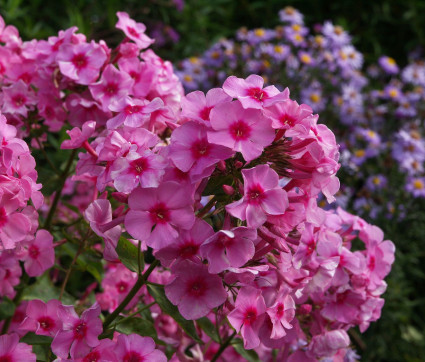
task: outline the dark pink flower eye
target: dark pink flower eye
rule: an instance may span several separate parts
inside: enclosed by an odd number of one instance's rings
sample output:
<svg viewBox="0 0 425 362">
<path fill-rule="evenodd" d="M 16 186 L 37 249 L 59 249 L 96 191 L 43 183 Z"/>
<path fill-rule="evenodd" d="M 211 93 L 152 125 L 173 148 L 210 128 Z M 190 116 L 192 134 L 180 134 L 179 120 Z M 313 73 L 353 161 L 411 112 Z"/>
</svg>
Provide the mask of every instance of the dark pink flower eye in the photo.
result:
<svg viewBox="0 0 425 362">
<path fill-rule="evenodd" d="M 230 133 L 235 140 L 245 140 L 249 138 L 251 134 L 251 127 L 243 121 L 239 120 L 231 125 L 230 128 Z"/>
</svg>

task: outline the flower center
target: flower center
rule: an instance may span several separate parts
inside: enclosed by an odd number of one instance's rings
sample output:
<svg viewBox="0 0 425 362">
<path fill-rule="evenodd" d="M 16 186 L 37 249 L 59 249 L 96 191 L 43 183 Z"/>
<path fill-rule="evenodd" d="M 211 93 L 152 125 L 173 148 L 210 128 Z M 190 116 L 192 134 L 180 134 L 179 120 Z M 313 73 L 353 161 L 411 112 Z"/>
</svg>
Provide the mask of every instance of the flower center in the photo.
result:
<svg viewBox="0 0 425 362">
<path fill-rule="evenodd" d="M 33 245 L 31 245 L 28 250 L 29 255 L 32 259 L 36 259 L 40 254 L 39 248 L 37 246 Z"/>
<path fill-rule="evenodd" d="M 127 291 L 128 285 L 126 282 L 122 281 L 121 281 L 116 284 L 116 287 L 119 293 L 125 293 Z"/>
<path fill-rule="evenodd" d="M 206 286 L 202 279 L 196 279 L 189 283 L 187 292 L 188 292 L 191 296 L 200 297 L 204 295 L 206 291 Z"/>
<path fill-rule="evenodd" d="M 110 82 L 112 83 L 107 83 L 105 87 L 104 88 L 104 92 L 110 96 L 115 95 L 118 91 L 118 84 L 116 83 Z"/>
<path fill-rule="evenodd" d="M 182 246 L 180 247 L 180 251 L 179 253 L 180 257 L 185 258 L 189 258 L 197 254 L 198 250 L 199 250 L 199 246 L 195 244 L 192 240 L 191 240 L 187 242 Z"/>
<path fill-rule="evenodd" d="M 142 157 L 142 158 L 137 159 L 130 162 L 130 166 L 133 174 L 140 175 L 149 168 L 149 163 L 147 159 Z"/>
<path fill-rule="evenodd" d="M 50 331 L 55 325 L 55 323 L 53 319 L 47 316 L 43 316 L 45 317 L 41 317 L 38 321 L 40 325 L 41 328 L 45 331 Z"/>
<path fill-rule="evenodd" d="M 200 116 L 203 120 L 208 121 L 209 119 L 210 112 L 213 107 L 206 107 L 201 110 L 199 116 L 200 114 Z"/>
<path fill-rule="evenodd" d="M 192 154 L 195 159 L 200 159 L 200 158 L 208 156 L 210 147 L 209 144 L 206 139 L 202 139 L 197 141 L 192 144 L 191 148 Z"/>
<path fill-rule="evenodd" d="M 156 224 L 164 224 L 168 222 L 169 220 L 169 211 L 167 207 L 162 203 L 158 203 L 155 207 L 150 210 L 150 214 L 152 218 L 152 221 Z"/>
<path fill-rule="evenodd" d="M 268 98 L 267 93 L 265 92 L 261 89 L 257 87 L 253 88 L 249 88 L 247 91 L 247 95 L 257 100 L 257 101 L 261 101 L 267 98 Z"/>
<path fill-rule="evenodd" d="M 282 317 L 284 313 L 284 305 L 281 303 L 279 303 L 277 307 L 277 311 L 276 313 L 279 318 L 283 318 Z"/>
<path fill-rule="evenodd" d="M 259 185 L 255 185 L 247 191 L 247 202 L 251 204 L 257 204 L 261 202 L 263 197 L 262 196 L 264 191 L 262 187 Z"/>
<path fill-rule="evenodd" d="M 87 330 L 87 326 L 85 322 L 80 322 L 75 326 L 74 331 L 74 338 L 79 340 L 83 339 L 86 335 Z"/>
<path fill-rule="evenodd" d="M 236 141 L 245 140 L 249 138 L 251 134 L 251 127 L 243 121 L 241 120 L 236 121 L 238 122 L 233 123 L 230 127 L 230 133 L 231 135 Z"/>
<path fill-rule="evenodd" d="M 127 27 L 127 30 L 129 34 L 137 38 L 139 38 L 139 33 L 132 27 Z"/>
<path fill-rule="evenodd" d="M 255 322 L 255 321 L 257 318 L 257 312 L 255 308 L 253 307 L 251 307 L 247 309 L 244 316 L 243 324 L 246 325 L 250 325 Z"/>
<path fill-rule="evenodd" d="M 71 61 L 76 68 L 81 69 L 85 67 L 86 67 L 87 63 L 88 63 L 86 55 L 82 53 L 75 55 L 72 59 L 72 61 Z"/>
<path fill-rule="evenodd" d="M 93 351 L 84 357 L 83 362 L 96 362 L 100 360 L 101 356 L 99 352 L 97 351 Z"/>
<path fill-rule="evenodd" d="M 19 94 L 16 94 L 18 95 L 13 96 L 12 100 L 16 107 L 20 107 L 26 104 L 26 99 L 23 95 Z"/>
<path fill-rule="evenodd" d="M 0 228 L 1 228 L 6 224 L 8 220 L 8 215 L 7 217 L 6 211 L 4 207 L 1 207 L 0 210 Z"/>
<path fill-rule="evenodd" d="M 133 106 L 129 105 L 124 109 L 125 114 L 130 115 L 135 113 L 139 113 L 142 109 L 142 107 L 137 105 Z"/>
</svg>

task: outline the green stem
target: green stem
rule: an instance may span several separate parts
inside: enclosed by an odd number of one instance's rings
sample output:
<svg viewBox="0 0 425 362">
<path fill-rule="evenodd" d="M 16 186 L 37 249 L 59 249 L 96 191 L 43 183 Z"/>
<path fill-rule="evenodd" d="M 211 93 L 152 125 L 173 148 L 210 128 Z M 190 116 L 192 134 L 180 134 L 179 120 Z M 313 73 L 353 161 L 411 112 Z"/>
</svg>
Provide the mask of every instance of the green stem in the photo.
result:
<svg viewBox="0 0 425 362">
<path fill-rule="evenodd" d="M 156 304 L 156 301 L 153 302 L 149 304 L 144 306 L 135 312 L 130 314 L 123 318 L 119 320 L 116 324 L 120 324 L 120 323 L 124 322 L 129 319 L 140 313 Z"/>
<path fill-rule="evenodd" d="M 159 261 L 155 260 L 149 267 L 144 274 L 138 276 L 138 278 L 135 284 L 125 298 L 115 310 L 111 314 L 107 316 L 103 324 L 104 333 L 107 328 L 115 319 L 125 308 L 130 302 L 145 283 L 148 278 L 157 265 L 159 265 Z"/>
<path fill-rule="evenodd" d="M 233 338 L 236 334 L 236 331 L 234 331 L 232 335 L 222 344 L 217 352 L 211 360 L 211 362 L 215 362 L 229 345 Z"/>
<path fill-rule="evenodd" d="M 59 201 L 61 196 L 62 192 L 64 186 L 69 173 L 71 167 L 75 156 L 77 152 L 77 149 L 74 149 L 71 154 L 66 165 L 65 169 L 61 175 L 60 180 L 60 184 L 58 190 L 57 190 L 53 201 L 43 227 L 48 230 L 50 229 L 50 225 L 57 207 Z"/>
<path fill-rule="evenodd" d="M 217 201 L 215 196 L 200 210 L 199 211 L 197 215 L 195 215 L 199 218 L 203 218 L 202 217 L 209 212 L 214 205 L 216 201 Z"/>
</svg>

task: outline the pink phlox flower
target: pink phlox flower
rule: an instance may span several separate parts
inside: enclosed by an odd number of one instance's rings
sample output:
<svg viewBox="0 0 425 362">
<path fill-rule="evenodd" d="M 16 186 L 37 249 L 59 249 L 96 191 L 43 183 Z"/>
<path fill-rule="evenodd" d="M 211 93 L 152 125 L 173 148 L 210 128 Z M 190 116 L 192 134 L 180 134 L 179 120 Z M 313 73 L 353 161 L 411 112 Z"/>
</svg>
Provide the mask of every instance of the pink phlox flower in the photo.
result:
<svg viewBox="0 0 425 362">
<path fill-rule="evenodd" d="M 54 132 L 59 132 L 68 116 L 66 112 L 63 107 L 63 103 L 58 99 L 54 98 L 48 93 L 42 93 L 38 92 L 38 101 L 37 106 L 40 116 L 42 116 L 44 120 L 43 123 L 49 127 L 49 131 Z"/>
<path fill-rule="evenodd" d="M 118 62 L 119 68 L 123 71 L 130 75 L 130 76 L 134 81 L 133 87 L 130 93 L 137 97 L 146 97 L 149 93 L 153 84 L 153 80 L 155 73 L 155 71 L 150 65 L 140 61 L 138 58 L 120 58 Z"/>
<path fill-rule="evenodd" d="M 19 343 L 19 336 L 14 333 L 10 334 L 5 334 L 0 336 L 0 361 L 9 362 L 19 362 L 23 361 L 28 362 L 36 362 L 36 355 L 32 351 L 32 346 L 28 345 L 25 343 Z"/>
<path fill-rule="evenodd" d="M 107 120 L 111 117 L 111 111 L 103 111 L 101 105 L 92 99 L 91 95 L 88 91 L 81 94 L 82 95 L 73 93 L 68 96 L 66 100 L 66 107 L 69 111 L 68 118 L 70 124 L 75 127 L 80 127 L 86 122 L 91 120 L 95 121 L 97 125 L 105 125 Z"/>
<path fill-rule="evenodd" d="M 229 103 L 222 103 L 213 108 L 210 115 L 210 122 L 213 130 L 208 131 L 208 141 L 215 144 L 225 146 L 234 150 L 234 151 L 241 152 L 245 160 L 249 162 L 260 156 L 264 148 L 272 143 L 275 137 L 275 132 L 271 126 L 269 119 L 264 117 L 259 109 L 244 109 L 239 101 Z"/>
<path fill-rule="evenodd" d="M 53 352 L 60 358 L 68 358 L 69 352 L 72 358 L 81 358 L 90 352 L 90 347 L 95 347 L 99 345 L 98 336 L 103 332 L 102 323 L 99 317 L 101 311 L 99 306 L 96 302 L 92 307 L 84 311 L 80 318 L 76 313 L 73 306 L 61 305 L 58 309 L 58 317 L 63 323 L 62 329 L 57 333 L 52 342 L 51 347 Z"/>
<path fill-rule="evenodd" d="M 174 131 L 171 137 L 170 152 L 170 157 L 173 162 L 181 171 L 190 173 L 192 183 L 210 175 L 213 171 L 217 162 L 231 157 L 233 153 L 229 148 L 209 142 L 207 136 L 207 127 L 192 121 L 186 123 Z"/>
<path fill-rule="evenodd" d="M 103 225 L 110 224 L 112 221 L 112 208 L 109 200 L 103 199 L 99 199 L 92 202 L 87 208 L 84 213 L 85 218 L 89 221 L 91 229 L 99 236 L 104 238 L 105 243 L 104 256 L 107 261 L 115 261 L 119 258 L 115 250 L 122 230 L 119 225 L 111 225 L 105 232 L 102 228 Z"/>
<path fill-rule="evenodd" d="M 26 331 L 31 331 L 39 335 L 51 336 L 52 338 L 62 327 L 62 322 L 57 315 L 58 309 L 61 304 L 58 300 L 50 300 L 46 303 L 37 299 L 29 300 L 26 310 L 26 317 L 21 324 L 19 328 Z"/>
<path fill-rule="evenodd" d="M 96 150 L 98 157 L 98 161 L 114 161 L 118 158 L 123 156 L 129 152 L 131 144 L 128 140 L 122 136 L 120 132 L 116 131 L 109 131 L 105 138 L 97 145 Z"/>
<path fill-rule="evenodd" d="M 129 196 L 128 203 L 130 209 L 125 218 L 125 226 L 130 235 L 139 240 L 146 240 L 147 245 L 155 249 L 159 249 L 172 243 L 179 236 L 176 227 L 188 230 L 193 226 L 195 219 L 192 205 L 193 201 L 192 197 L 187 197 L 193 194 L 189 187 L 183 187 L 177 183 L 173 182 L 163 182 L 156 188 L 136 188 Z"/>
<path fill-rule="evenodd" d="M 252 287 L 247 286 L 240 289 L 237 297 L 234 310 L 228 314 L 228 319 L 231 325 L 242 335 L 245 349 L 252 349 L 258 347 L 260 343 L 259 335 L 259 331 L 265 319 L 266 307 L 264 299 L 260 290 Z"/>
<path fill-rule="evenodd" d="M 325 318 L 331 321 L 338 321 L 344 323 L 356 323 L 358 316 L 360 312 L 360 307 L 363 303 L 365 301 L 365 297 L 364 293 L 358 293 L 351 290 L 347 290 L 342 292 L 337 292 L 327 298 L 327 302 L 321 311 L 321 315 Z"/>
<path fill-rule="evenodd" d="M 2 111 L 14 115 L 18 114 L 24 117 L 27 117 L 29 108 L 30 110 L 34 104 L 35 105 L 37 101 L 33 91 L 29 89 L 27 84 L 24 81 L 20 80 L 7 87 L 2 87 L 2 93 L 3 97 L 2 102 Z"/>
<path fill-rule="evenodd" d="M 88 85 L 94 83 L 98 77 L 99 73 L 107 58 L 106 52 L 103 47 L 93 41 L 91 43 L 69 44 L 64 44 L 60 46 L 57 56 L 58 65 L 61 73 L 73 80 L 79 84 Z"/>
<path fill-rule="evenodd" d="M 122 12 L 117 12 L 118 19 L 119 19 L 116 25 L 116 28 L 121 29 L 125 34 L 128 38 L 135 42 L 139 49 L 144 49 L 150 46 L 154 41 L 154 40 L 150 38 L 145 34 L 146 28 L 143 23 L 137 23 L 129 17 L 128 13 Z"/>
<path fill-rule="evenodd" d="M 101 305 L 102 310 L 107 310 L 111 312 L 122 302 L 136 282 L 137 278 L 137 273 L 132 272 L 122 264 L 108 264 L 104 279 L 102 281 L 102 286 L 103 292 L 96 294 L 96 299 Z M 131 309 L 137 302 L 144 290 L 140 290 L 125 309 Z"/>
<path fill-rule="evenodd" d="M 391 269 L 391 266 L 395 259 L 395 247 L 393 243 L 389 240 L 379 242 L 371 242 L 367 247 L 366 267 L 366 271 L 369 277 L 371 286 L 370 284 L 371 289 L 379 286 L 382 282 L 386 275 L 388 275 Z"/>
<path fill-rule="evenodd" d="M 115 353 L 119 361 L 128 362 L 166 362 L 167 358 L 163 352 L 155 348 L 155 343 L 153 339 L 149 337 L 143 337 L 136 334 L 125 335 L 121 334 L 117 337 L 117 341 L 115 349 Z"/>
<path fill-rule="evenodd" d="M 331 357 L 339 350 L 348 347 L 350 343 L 349 337 L 346 331 L 342 329 L 336 329 L 329 331 L 324 331 L 322 334 L 316 335 L 313 337 L 309 345 L 307 354 L 312 357 L 319 358 L 327 357 Z"/>
<path fill-rule="evenodd" d="M 254 242 L 257 237 L 257 233 L 255 229 L 243 227 L 237 227 L 230 230 L 221 230 L 216 233 L 207 239 L 205 241 L 201 247 L 201 255 L 209 261 L 208 267 L 209 273 L 216 274 L 225 270 L 229 267 L 240 268 L 253 257 L 255 252 Z"/>
<path fill-rule="evenodd" d="M 261 76 L 253 74 L 244 79 L 233 76 L 227 78 L 223 85 L 223 89 L 227 94 L 233 98 L 237 98 L 245 109 L 249 108 L 262 109 L 265 102 L 271 98 L 280 94 L 280 91 L 274 86 L 269 86 L 263 89 L 264 80 Z M 287 93 L 281 97 L 281 100 L 287 99 Z"/>
<path fill-rule="evenodd" d="M 5 74 L 10 82 L 11 83 L 18 82 L 16 81 L 22 80 L 28 85 L 36 83 L 35 78 L 39 75 L 37 63 L 32 60 L 26 59 L 22 59 L 16 62 L 12 62 L 9 66 Z"/>
<path fill-rule="evenodd" d="M 227 268 L 227 272 L 224 276 L 224 280 L 229 284 L 233 284 L 239 282 L 247 285 L 253 283 L 256 278 L 263 272 L 267 272 L 271 267 L 268 265 L 256 265 L 254 266 L 245 266 L 241 268 L 237 268 L 229 267 Z"/>
<path fill-rule="evenodd" d="M 275 300 L 275 303 L 271 306 L 267 308 L 267 313 L 269 316 L 273 325 L 273 327 L 270 338 L 274 339 L 278 339 L 286 335 L 286 330 L 292 328 L 291 322 L 295 316 L 295 303 L 292 297 L 288 294 L 289 290 L 285 289 L 281 289 L 278 293 Z"/>
<path fill-rule="evenodd" d="M 196 262 L 200 260 L 200 247 L 206 240 L 214 234 L 213 228 L 205 221 L 197 218 L 193 226 L 190 230 L 180 230 L 177 239 L 171 244 L 155 252 L 155 257 L 161 261 L 161 265 L 168 267 L 175 263 L 185 260 L 190 260 Z"/>
<path fill-rule="evenodd" d="M 63 141 L 61 145 L 61 149 L 74 149 L 82 147 L 84 143 L 88 141 L 88 139 L 92 136 L 95 131 L 96 123 L 95 121 L 87 121 L 82 125 L 82 129 L 75 127 L 71 130 L 66 131 L 70 138 L 70 140 Z"/>
<path fill-rule="evenodd" d="M 209 274 L 207 267 L 202 264 L 198 264 L 184 259 L 181 263 L 175 264 L 171 270 L 175 278 L 173 281 L 165 286 L 165 293 L 167 297 L 173 304 L 178 306 L 179 311 L 185 319 L 195 320 L 207 315 L 212 309 L 219 306 L 225 302 L 227 298 L 227 293 L 224 288 L 220 276 Z"/>
<path fill-rule="evenodd" d="M 296 124 L 301 122 L 305 118 L 311 116 L 313 111 L 308 105 L 302 104 L 300 105 L 295 101 L 289 99 L 283 102 L 276 103 L 264 110 L 264 114 L 272 119 L 272 127 L 276 129 L 288 129 L 292 127 Z"/>
<path fill-rule="evenodd" d="M 115 353 L 116 343 L 109 339 L 101 339 L 99 345 L 91 350 L 87 355 L 81 358 L 75 359 L 72 361 L 79 362 L 119 362 L 119 361 Z"/>
<path fill-rule="evenodd" d="M 119 114 L 107 121 L 107 127 L 110 129 L 114 129 L 123 124 L 129 127 L 133 127 L 135 128 L 144 126 L 150 120 L 150 114 L 164 107 L 164 102 L 158 97 L 151 101 L 145 100 L 133 99 L 128 97 L 118 99 L 116 102 L 110 104 L 109 109 L 114 112 L 119 112 Z"/>
<path fill-rule="evenodd" d="M 198 121 L 208 126 L 210 122 L 210 113 L 213 108 L 217 105 L 222 103 L 226 103 L 230 102 L 233 98 L 228 95 L 220 88 L 215 88 L 208 91 L 206 95 L 201 91 L 197 91 L 190 93 L 183 97 L 181 101 L 182 111 L 181 115 L 189 119 Z"/>
<path fill-rule="evenodd" d="M 248 227 L 257 228 L 265 223 L 268 215 L 282 215 L 288 207 L 289 203 L 286 191 L 279 187 L 279 175 L 267 165 L 259 165 L 253 168 L 241 170 L 244 182 L 244 195 L 241 199 L 226 206 L 226 210 L 233 216 L 247 222 Z"/>
<path fill-rule="evenodd" d="M 367 298 L 365 302 L 361 305 L 360 310 L 359 318 L 361 319 L 361 323 L 359 325 L 359 329 L 362 334 L 367 330 L 371 322 L 378 320 L 381 316 L 381 311 L 385 302 L 385 300 L 381 298 L 371 297 L 372 298 Z"/>
<path fill-rule="evenodd" d="M 164 170 L 167 164 L 163 157 L 155 153 L 148 149 L 137 151 L 130 151 L 125 158 L 119 158 L 111 165 L 110 175 L 116 189 L 120 192 L 130 193 L 135 188 L 139 185 L 142 187 L 157 187 L 159 184 L 164 173 Z"/>
<path fill-rule="evenodd" d="M 101 104 L 104 111 L 108 110 L 110 105 L 128 95 L 133 85 L 134 81 L 128 74 L 119 70 L 111 64 L 108 64 L 102 73 L 101 79 L 97 83 L 89 85 L 89 89 L 94 99 L 98 101 Z"/>
<path fill-rule="evenodd" d="M 55 258 L 55 254 L 53 246 L 53 236 L 46 230 L 38 230 L 34 239 L 26 243 L 26 249 L 27 251 L 24 258 L 24 266 L 25 270 L 30 277 L 40 276 L 45 271 L 54 265 Z"/>
<path fill-rule="evenodd" d="M 14 254 L 2 251 L 0 253 L 0 296 L 5 296 L 9 298 L 9 299 L 13 299 L 16 293 L 14 286 L 18 285 L 22 274 L 22 270 L 17 259 Z"/>
<path fill-rule="evenodd" d="M 27 237 L 31 227 L 31 224 L 29 218 L 23 214 L 17 209 L 21 206 L 19 201 L 14 194 L 7 192 L 4 188 L 0 188 L 0 239 L 1 245 L 0 249 L 13 249 L 18 242 L 22 241 Z"/>
</svg>

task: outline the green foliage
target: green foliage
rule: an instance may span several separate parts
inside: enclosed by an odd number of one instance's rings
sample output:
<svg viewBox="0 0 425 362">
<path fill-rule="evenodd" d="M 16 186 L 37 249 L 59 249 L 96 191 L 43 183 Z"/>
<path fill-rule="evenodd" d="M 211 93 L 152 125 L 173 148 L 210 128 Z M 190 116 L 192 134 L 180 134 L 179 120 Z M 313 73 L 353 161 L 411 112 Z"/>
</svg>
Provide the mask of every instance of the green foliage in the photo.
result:
<svg viewBox="0 0 425 362">
<path fill-rule="evenodd" d="M 60 294 L 60 289 L 53 285 L 49 277 L 47 272 L 41 276 L 37 278 L 36 282 L 30 285 L 23 290 L 22 299 L 27 300 L 39 299 L 46 303 L 50 300 L 54 299 L 58 299 Z M 69 305 L 74 304 L 75 299 L 71 295 L 66 292 L 64 292 L 62 296 L 62 302 Z"/>
<path fill-rule="evenodd" d="M 238 338 L 233 340 L 231 344 L 236 351 L 249 362 L 259 362 L 260 360 L 257 354 L 254 350 L 247 350 L 244 348 L 242 339 Z"/>
<path fill-rule="evenodd" d="M 144 261 L 142 252 L 133 244 L 124 237 L 123 236 L 119 239 L 116 251 L 122 263 L 129 269 L 134 272 L 142 272 L 144 268 Z"/>
<path fill-rule="evenodd" d="M 157 334 L 154 326 L 151 321 L 139 318 L 130 318 L 123 321 L 118 321 L 116 328 L 117 331 L 128 335 L 134 333 L 138 334 L 142 336 L 148 336 L 153 338 L 153 339 L 157 340 Z"/>
<path fill-rule="evenodd" d="M 13 302 L 13 301 L 6 297 L 4 297 L 1 302 L 0 305 L 0 320 L 3 320 L 7 318 L 12 317 L 15 311 L 15 305 Z"/>
</svg>

